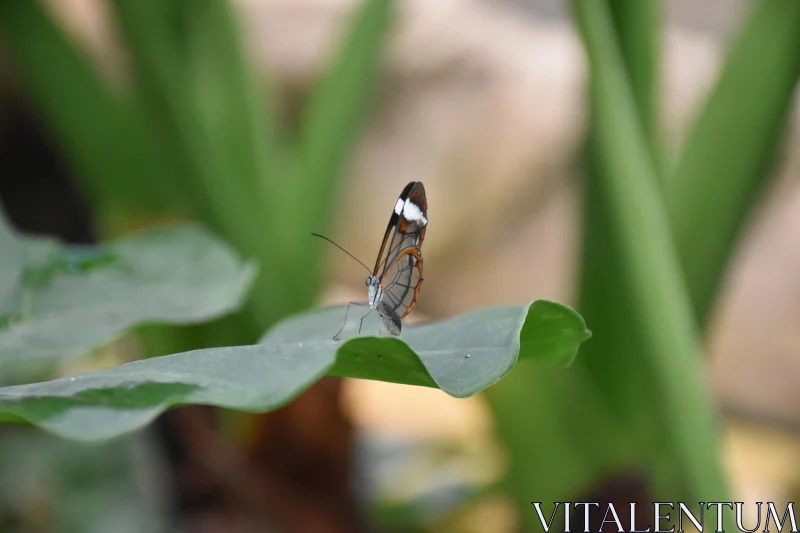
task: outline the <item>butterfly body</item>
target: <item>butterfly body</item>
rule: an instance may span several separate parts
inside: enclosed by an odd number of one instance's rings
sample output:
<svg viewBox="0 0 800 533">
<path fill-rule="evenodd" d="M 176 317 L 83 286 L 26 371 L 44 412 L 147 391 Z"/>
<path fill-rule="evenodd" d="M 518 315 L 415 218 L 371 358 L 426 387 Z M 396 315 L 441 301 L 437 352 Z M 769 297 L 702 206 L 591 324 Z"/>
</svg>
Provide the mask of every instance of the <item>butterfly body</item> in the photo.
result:
<svg viewBox="0 0 800 533">
<path fill-rule="evenodd" d="M 380 302 L 382 298 L 382 289 L 379 278 L 373 275 L 371 275 L 366 278 L 366 284 L 368 288 L 368 301 L 369 305 L 372 309 L 377 310 L 377 307 Z"/>
<path fill-rule="evenodd" d="M 391 328 L 387 323 L 387 328 L 394 334 L 399 334 L 400 330 L 399 321 L 399 317 L 394 316 L 388 309 L 382 309 L 383 297 L 383 289 L 380 280 L 377 276 L 371 275 L 366 278 L 366 284 L 368 288 L 368 303 L 371 309 L 379 312 L 385 323 L 388 317 Z"/>
</svg>

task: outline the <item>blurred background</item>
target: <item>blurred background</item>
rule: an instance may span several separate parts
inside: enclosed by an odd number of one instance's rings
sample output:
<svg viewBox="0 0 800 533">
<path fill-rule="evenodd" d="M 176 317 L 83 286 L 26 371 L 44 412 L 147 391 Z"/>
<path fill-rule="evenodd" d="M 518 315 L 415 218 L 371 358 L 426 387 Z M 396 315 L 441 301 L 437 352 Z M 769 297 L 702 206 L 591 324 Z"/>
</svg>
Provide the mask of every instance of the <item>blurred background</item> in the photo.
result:
<svg viewBox="0 0 800 533">
<path fill-rule="evenodd" d="M 26 427 L 0 427 L 0 532 L 535 532 L 540 527 L 530 501 L 644 501 L 699 494 L 717 467 L 726 481 L 729 500 L 786 502 L 800 498 L 800 112 L 795 97 L 800 61 L 800 3 L 791 0 L 19 0 L 0 3 L 0 203 L 20 231 L 57 235 L 67 242 L 90 243 L 189 217 L 201 221 L 262 267 L 250 301 L 241 312 L 203 327 L 142 327 L 104 348 L 103 357 L 59 370 L 62 374 L 200 347 L 254 343 L 277 319 L 316 306 L 365 299 L 363 274 L 351 259 L 307 235 L 324 232 L 369 265 L 398 193 L 408 181 L 423 180 L 428 194 L 430 228 L 425 242 L 426 280 L 412 322 L 451 316 L 483 305 L 524 304 L 542 297 L 576 306 L 595 334 L 569 369 L 548 369 L 527 361 L 485 393 L 463 401 L 440 391 L 360 380 L 323 379 L 289 406 L 265 415 L 245 415 L 196 406 L 170 410 L 146 431 L 101 447 L 76 446 Z M 719 464 L 699 468 L 663 437 L 695 426 L 671 411 L 668 389 L 679 395 L 696 381 L 708 395 L 700 410 L 715 409 L 720 422 L 692 436 Z M 624 204 L 648 201 L 631 185 L 628 196 L 614 182 L 627 157 L 651 174 L 639 176 L 656 204 L 672 238 L 626 242 Z M 665 324 L 681 317 L 698 330 L 688 344 L 669 337 L 661 352 L 652 343 L 629 278 L 656 280 L 651 301 Z M 649 277 L 625 266 L 638 251 L 674 258 L 684 274 L 675 287 L 687 293 L 687 306 L 674 315 L 657 295 L 672 291 L 671 278 Z M 676 376 L 665 378 L 656 354 L 697 346 L 697 366 L 677 366 Z"/>
</svg>

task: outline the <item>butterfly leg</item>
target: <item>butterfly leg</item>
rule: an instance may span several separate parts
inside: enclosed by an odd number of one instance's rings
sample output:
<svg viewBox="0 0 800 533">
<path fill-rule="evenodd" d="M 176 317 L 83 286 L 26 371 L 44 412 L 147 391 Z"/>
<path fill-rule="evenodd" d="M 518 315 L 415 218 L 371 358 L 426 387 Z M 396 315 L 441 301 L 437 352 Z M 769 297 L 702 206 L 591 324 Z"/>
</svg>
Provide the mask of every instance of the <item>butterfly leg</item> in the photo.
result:
<svg viewBox="0 0 800 533">
<path fill-rule="evenodd" d="M 363 302 L 349 302 L 346 311 L 344 320 L 342 325 L 339 331 L 333 336 L 333 340 L 337 341 L 339 340 L 339 336 L 342 332 L 346 324 L 349 311 L 351 305 L 355 305 L 359 306 L 368 305 Z M 360 326 L 359 328 L 359 335 L 360 333 Z M 363 322 L 363 317 L 362 320 Z"/>
<path fill-rule="evenodd" d="M 370 309 L 365 315 L 361 317 L 359 327 L 359 335 L 360 335 L 362 328 L 363 324 L 363 320 L 372 312 L 372 309 Z"/>
</svg>

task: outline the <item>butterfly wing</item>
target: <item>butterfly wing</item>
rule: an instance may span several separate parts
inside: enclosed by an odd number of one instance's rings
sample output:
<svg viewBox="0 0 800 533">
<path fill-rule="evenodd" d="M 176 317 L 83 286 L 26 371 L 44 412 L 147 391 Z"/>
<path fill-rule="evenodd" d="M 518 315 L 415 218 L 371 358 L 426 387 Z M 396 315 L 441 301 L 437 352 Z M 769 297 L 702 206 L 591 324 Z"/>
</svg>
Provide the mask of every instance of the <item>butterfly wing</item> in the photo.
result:
<svg viewBox="0 0 800 533">
<path fill-rule="evenodd" d="M 393 335 L 399 335 L 401 331 L 401 320 L 396 313 L 382 302 L 380 303 L 378 311 L 388 331 Z"/>
<path fill-rule="evenodd" d="M 401 193 L 398 199 L 389 221 L 373 272 L 375 276 L 382 278 L 393 263 L 406 248 L 413 247 L 420 248 L 424 239 L 427 223 L 427 201 L 424 187 L 421 182 L 410 182 Z"/>
<path fill-rule="evenodd" d="M 398 199 L 389 222 L 375 267 L 374 273 L 380 280 L 382 291 L 382 298 L 378 305 L 378 310 L 389 332 L 395 335 L 399 334 L 401 329 L 401 320 L 411 312 L 416 304 L 423 279 L 422 272 L 423 263 L 420 248 L 424 239 L 427 225 L 427 201 L 424 187 L 421 182 L 411 182 L 405 188 Z"/>
<path fill-rule="evenodd" d="M 382 315 L 395 316 L 400 319 L 408 315 L 413 309 L 416 304 L 423 279 L 423 263 L 419 248 L 412 247 L 404 250 L 388 268 L 381 279 L 383 294 L 379 307 Z"/>
</svg>

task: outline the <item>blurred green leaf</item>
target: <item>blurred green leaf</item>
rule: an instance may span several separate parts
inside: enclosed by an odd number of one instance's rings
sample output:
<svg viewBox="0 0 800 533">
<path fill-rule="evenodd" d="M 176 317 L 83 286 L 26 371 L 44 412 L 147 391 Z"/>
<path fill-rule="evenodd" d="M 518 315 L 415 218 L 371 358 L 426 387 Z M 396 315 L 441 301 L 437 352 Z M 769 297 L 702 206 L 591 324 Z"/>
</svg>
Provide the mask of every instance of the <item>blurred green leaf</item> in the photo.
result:
<svg viewBox="0 0 800 533">
<path fill-rule="evenodd" d="M 4 533 L 43 531 L 57 531 L 63 533 L 139 533 L 144 531 L 156 533 L 169 531 L 169 483 L 165 483 L 158 470 L 161 465 L 160 448 L 149 442 L 145 434 L 100 446 L 65 442 L 50 435 L 24 428 L 4 427 L 0 442 L 0 520 Z"/>
<path fill-rule="evenodd" d="M 621 260 L 629 254 L 612 225 L 613 204 L 621 200 L 608 195 L 600 180 L 605 180 L 596 149 L 590 155 L 592 177 L 587 186 L 584 257 L 581 308 L 596 330 L 602 332 L 572 368 L 562 371 L 552 368 L 553 378 L 542 372 L 532 372 L 528 381 L 521 369 L 488 393 L 496 412 L 499 431 L 512 448 L 510 480 L 517 488 L 515 494 L 552 494 L 552 501 L 565 498 L 564 491 L 572 492 L 613 468 L 636 466 L 641 461 L 662 478 L 659 487 L 680 486 L 685 473 L 675 469 L 664 449 L 663 431 L 670 431 L 661 412 L 663 397 L 652 394 L 659 378 L 651 363 L 641 355 L 650 349 L 638 326 L 635 296 L 625 282 L 627 275 Z M 733 219 L 730 200 L 741 202 L 741 179 L 761 180 L 780 133 L 798 64 L 798 3 L 761 3 L 754 11 L 732 51 L 708 108 L 702 110 L 696 130 L 705 130 L 707 137 L 690 136 L 677 172 L 704 166 L 708 172 L 682 176 L 666 184 L 671 217 L 696 246 L 702 247 L 701 239 L 713 240 L 700 256 L 684 250 L 680 233 L 677 243 L 681 258 L 689 254 L 697 272 L 714 273 L 713 284 L 707 275 L 700 284 L 704 290 L 696 295 L 693 282 L 688 285 L 702 321 L 707 315 L 721 270 L 733 247 L 724 239 L 718 240 L 703 220 L 705 216 L 723 216 L 711 224 L 718 229 L 728 223 L 735 232 L 755 198 L 750 188 Z M 618 33 L 621 55 L 627 69 L 620 68 L 622 62 L 605 56 L 602 66 L 614 72 L 627 73 L 642 129 L 636 136 L 651 143 L 651 159 L 658 159 L 658 127 L 653 125 L 657 62 L 656 2 L 612 0 L 608 2 Z M 545 395 L 557 404 L 557 421 L 573 420 L 547 432 L 555 446 L 548 454 L 540 453 L 547 443 L 537 443 L 536 453 L 524 453 L 535 438 L 535 428 L 552 428 L 556 421 L 548 419 L 545 413 L 532 412 L 524 422 L 506 411 L 523 404 L 531 389 Z M 770 34 L 777 31 L 778 51 L 765 62 L 759 60 L 765 47 L 774 45 Z M 577 435 L 574 428 L 592 428 L 593 420 L 604 420 L 613 430 L 591 430 Z M 729 136 L 750 144 L 730 149 Z M 558 395 L 567 383 L 581 393 Z M 634 448 L 629 455 L 616 453 L 622 445 Z M 754 121 L 753 128 L 740 126 L 743 117 Z M 579 464 L 574 478 L 562 473 Z M 543 454 L 554 459 L 546 464 L 536 463 Z M 727 180 L 739 176 L 729 195 Z M 593 41 L 595 55 L 604 49 Z M 752 136 L 751 132 L 769 130 L 768 134 Z M 705 261 L 715 255 L 716 266 Z M 569 447 L 573 440 L 585 445 Z M 742 115 L 737 111 L 744 106 L 748 110 Z M 763 84 L 771 84 L 761 96 Z M 619 151 L 611 157 L 624 159 Z M 652 162 L 653 174 L 657 173 L 657 164 Z M 714 100 L 730 104 L 724 108 Z M 762 165 L 753 165 L 762 156 Z M 699 180 L 701 192 L 693 184 Z"/>
<path fill-rule="evenodd" d="M 154 108 L 166 119 L 175 149 L 181 153 L 186 169 L 184 179 L 191 204 L 204 221 L 217 230 L 244 255 L 258 259 L 261 272 L 256 280 L 246 319 L 252 327 L 264 328 L 282 317 L 310 306 L 321 285 L 320 248 L 307 233 L 329 225 L 335 194 L 347 158 L 369 108 L 369 96 L 374 89 L 389 18 L 390 0 L 369 0 L 357 11 L 345 42 L 310 98 L 295 135 L 281 134 L 271 111 L 273 105 L 247 65 L 231 6 L 224 0 L 204 0 L 189 4 L 156 0 L 113 0 L 116 14 L 131 50 L 138 78 Z"/>
<path fill-rule="evenodd" d="M 626 429 L 607 407 L 605 400 L 586 370 L 584 350 L 596 342 L 598 338 L 588 343 L 577 360 L 568 368 L 560 368 L 537 361 L 520 365 L 497 385 L 488 389 L 484 393 L 493 410 L 495 431 L 509 452 L 505 486 L 516 503 L 522 521 L 531 530 L 536 530 L 538 522 L 536 515 L 529 516 L 530 501 L 564 501 L 578 496 L 578 491 L 619 468 L 628 467 L 643 458 L 635 444 L 629 438 Z"/>
<path fill-rule="evenodd" d="M 589 178 L 585 184 L 584 242 L 580 306 L 598 335 L 583 350 L 581 358 L 567 369 L 526 367 L 520 368 L 486 394 L 495 416 L 495 427 L 509 453 L 507 485 L 517 504 L 522 521 L 531 529 L 539 527 L 536 515 L 530 512 L 530 500 L 559 501 L 577 497 L 580 490 L 621 469 L 635 469 L 644 459 L 640 441 L 631 426 L 631 416 L 620 416 L 619 408 L 651 418 L 657 415 L 647 398 L 651 396 L 652 383 L 641 363 L 641 340 L 625 307 L 627 294 L 620 281 L 619 250 L 615 246 L 598 180 L 598 167 L 591 165 L 592 141 L 588 141 Z M 638 112 L 652 157 L 659 153 L 657 110 L 659 27 L 660 2 L 653 0 L 607 0 L 618 34 L 622 58 L 626 62 Z"/>
<path fill-rule="evenodd" d="M 309 232 L 329 227 L 347 162 L 366 118 L 371 110 L 372 97 L 378 85 L 381 60 L 390 20 L 392 0 L 366 0 L 356 11 L 344 37 L 329 65 L 312 91 L 302 111 L 293 144 L 286 149 L 282 179 L 270 181 L 272 234 L 270 244 L 276 252 L 274 259 L 278 277 L 284 281 L 279 289 L 286 295 L 283 299 L 307 305 L 318 292 L 322 279 L 321 247 L 308 236 Z M 294 303 L 288 310 L 299 309 Z M 263 289 L 274 292 L 275 286 Z"/>
<path fill-rule="evenodd" d="M 5 219 L 5 215 L 0 210 L 0 329 L 7 323 L 18 304 L 19 291 L 24 267 L 24 257 L 21 252 L 19 243 Z"/>
<path fill-rule="evenodd" d="M 587 371 L 584 379 L 588 380 L 607 412 L 606 416 L 613 418 L 618 428 L 616 432 L 604 432 L 592 440 L 592 453 L 599 463 L 596 468 L 615 462 L 618 455 L 613 453 L 621 441 L 636 449 L 625 466 L 629 469 L 639 469 L 643 464 L 651 466 L 664 458 L 658 457 L 661 420 L 656 403 L 661 400 L 652 394 L 654 383 L 650 365 L 639 355 L 646 351 L 647 342 L 639 329 L 630 325 L 636 322 L 635 299 L 626 283 L 622 259 L 625 251 L 612 225 L 609 205 L 611 201 L 604 192 L 603 166 L 599 163 L 598 140 L 593 126 L 587 140 L 586 160 L 587 168 L 584 195 L 584 223 L 583 262 L 580 285 L 580 307 L 604 333 L 589 349 L 590 356 L 581 361 Z M 660 21 L 661 1 L 607 0 L 618 40 L 621 61 L 630 84 L 630 91 L 649 153 L 653 174 L 658 174 L 658 161 L 661 150 L 657 109 L 660 54 Z"/>
<path fill-rule="evenodd" d="M 592 343 L 582 361 L 590 368 L 611 407 L 633 430 L 629 437 L 649 452 L 647 463 L 662 479 L 661 485 L 678 483 L 681 476 L 664 457 L 662 433 L 664 429 L 659 413 L 660 398 L 651 394 L 655 377 L 641 354 L 648 348 L 638 329 L 629 327 L 636 315 L 632 298 L 620 277 L 624 271 L 618 262 L 624 251 L 609 228 L 608 199 L 603 196 L 600 184 L 595 179 L 587 184 L 586 218 L 587 239 L 584 257 L 584 278 L 581 310 L 603 336 Z M 686 150 L 692 151 L 697 165 L 716 165 L 708 159 L 716 152 L 727 162 L 754 155 L 734 150 L 736 157 L 731 157 L 730 149 L 722 149 L 729 135 L 750 137 L 741 127 L 737 110 L 738 104 L 758 107 L 764 112 L 756 120 L 775 120 L 773 105 L 785 105 L 786 94 L 778 97 L 770 87 L 765 96 L 756 97 L 764 80 L 778 78 L 784 82 L 771 54 L 767 67 L 773 70 L 768 74 L 746 73 L 748 65 L 764 66 L 752 53 L 760 47 L 772 46 L 771 31 L 762 26 L 773 22 L 764 19 L 775 16 L 774 10 L 784 10 L 785 22 L 773 28 L 785 38 L 798 35 L 786 26 L 798 26 L 798 18 L 787 11 L 796 8 L 778 3 L 763 3 L 747 21 L 739 43 L 735 44 L 727 60 L 716 91 L 729 95 L 735 93 L 743 100 L 721 113 L 708 108 L 701 109 L 701 116 L 714 115 L 717 132 L 706 126 L 707 140 L 687 139 Z M 709 224 L 702 218 L 720 215 L 729 208 L 744 175 L 737 163 L 727 168 L 718 167 L 692 177 L 665 180 L 666 200 L 676 202 L 668 214 L 673 227 L 680 226 L 685 232 L 674 235 L 684 273 L 688 256 L 691 269 L 713 267 L 715 279 L 705 278 L 700 284 L 692 284 L 690 274 L 688 287 L 701 323 L 705 321 L 713 301 L 719 278 L 733 248 L 729 240 L 724 256 L 718 254 L 716 268 L 706 262 L 706 267 L 699 266 L 705 260 L 693 252 L 687 255 L 684 236 L 693 242 L 704 237 L 712 240 L 702 252 L 707 260 L 711 249 L 718 249 L 727 240 L 707 232 Z M 748 191 L 746 200 L 739 196 L 737 230 L 758 196 Z M 784 55 L 782 46 L 778 61 L 784 61 L 783 69 L 797 62 L 797 50 Z M 777 137 L 770 140 L 771 146 L 762 145 L 760 136 L 754 143 L 765 149 L 761 154 L 769 159 Z M 624 54 L 629 72 L 644 65 L 629 60 L 629 54 Z M 764 167 L 756 171 L 749 179 L 759 180 L 766 176 Z M 682 186 L 686 199 L 677 200 L 673 190 Z M 761 44 L 757 42 L 753 27 L 760 28 Z M 641 91 L 634 85 L 633 96 L 639 101 Z M 735 76 L 723 74 L 733 68 L 739 73 Z M 618 386 L 620 376 L 624 376 L 626 387 Z M 781 118 L 771 124 L 779 130 Z M 731 211 L 722 216 L 732 222 Z M 720 227 L 717 219 L 709 225 Z M 739 185 L 729 181 L 734 178 L 739 179 Z M 631 79 L 635 84 L 637 78 L 632 72 Z M 786 117 L 787 107 L 781 111 Z M 748 85 L 740 84 L 746 78 Z M 700 117 L 700 123 L 709 121 Z"/>
<path fill-rule="evenodd" d="M 795 0 L 774 0 L 752 3 L 752 12 L 731 47 L 717 82 L 686 137 L 674 174 L 667 183 L 665 198 L 682 267 L 698 319 L 704 323 L 714 303 L 721 278 L 735 245 L 736 238 L 758 196 L 757 192 L 770 176 L 769 169 L 773 162 L 791 107 L 800 71 L 800 3 Z"/>
<path fill-rule="evenodd" d="M 188 74 L 186 45 L 176 37 L 176 27 L 180 27 L 180 11 L 176 2 L 155 0 L 112 0 L 114 13 L 132 61 L 135 79 L 143 101 L 160 122 L 153 134 L 170 148 L 179 164 L 181 171 L 177 177 L 182 185 L 186 202 L 197 212 L 206 217 L 206 222 L 221 230 L 230 239 L 230 228 L 220 222 L 241 225 L 241 218 L 247 209 L 230 210 L 230 218 L 222 220 L 212 208 L 215 204 L 227 208 L 231 207 L 230 191 L 235 194 L 241 176 L 229 180 L 231 187 L 222 191 L 225 195 L 212 199 L 208 198 L 206 187 L 212 186 L 216 181 L 227 182 L 220 172 L 216 149 L 205 136 L 200 115 L 194 105 L 193 92 Z"/>
<path fill-rule="evenodd" d="M 382 54 L 393 2 L 389 0 L 367 0 L 355 16 L 348 34 L 335 59 L 314 89 L 304 110 L 299 127 L 299 142 L 303 160 L 303 186 L 295 189 L 302 196 L 296 199 L 306 198 L 309 189 L 320 191 L 319 197 L 324 199 L 335 192 L 339 176 L 363 123 L 371 108 L 372 96 L 378 83 Z"/>
<path fill-rule="evenodd" d="M 44 11 L 41 1 L 21 2 L 0 2 L 0 27 L 13 59 L 36 104 L 56 133 L 64 154 L 76 170 L 74 174 L 95 202 L 95 210 L 110 211 L 109 204 L 131 206 L 163 207 L 172 199 L 168 196 L 173 168 L 148 133 L 148 125 L 133 101 L 124 95 L 114 93 L 76 46 Z"/>
<path fill-rule="evenodd" d="M 591 348 L 592 356 L 583 361 L 596 388 L 620 423 L 627 425 L 626 439 L 636 439 L 638 445 L 642 445 L 641 438 L 650 439 L 655 433 L 652 428 L 657 412 L 649 391 L 652 386 L 652 379 L 646 364 L 638 355 L 644 351 L 645 340 L 637 329 L 629 326 L 635 319 L 634 299 L 625 283 L 621 259 L 624 249 L 612 227 L 609 210 L 610 199 L 604 196 L 602 166 L 599 161 L 596 133 L 589 134 L 586 154 L 588 175 L 585 185 L 583 262 L 580 299 L 580 308 L 602 326 L 604 334 Z M 657 174 L 657 161 L 661 149 L 656 102 L 658 98 L 660 28 L 659 21 L 661 2 L 654 0 L 607 0 L 618 39 L 620 54 L 630 85 L 630 90 L 638 112 L 638 118 L 649 149 L 653 172 Z M 626 386 L 618 386 L 619 375 L 624 375 Z"/>
<path fill-rule="evenodd" d="M 189 324 L 213 319 L 236 309 L 246 294 L 255 273 L 254 264 L 242 264 L 229 249 L 201 228 L 192 224 L 146 231 L 102 246 L 84 247 L 63 245 L 51 239 L 27 237 L 21 240 L 25 267 L 18 305 L 5 325 L 0 328 L 0 362 L 23 361 L 81 354 L 98 346 L 137 324 L 159 322 L 175 324 Z M 0 278 L 6 277 L 7 271 L 1 271 Z"/>
<path fill-rule="evenodd" d="M 259 345 L 199 350 L 138 361 L 110 369 L 82 374 L 42 383 L 0 388 L 0 412 L 13 414 L 62 437 L 87 441 L 98 441 L 116 437 L 144 426 L 170 406 L 181 404 L 206 404 L 254 412 L 271 410 L 285 404 L 326 373 L 440 388 L 454 397 L 467 397 L 499 381 L 516 363 L 521 351 L 526 357 L 564 364 L 589 335 L 581 318 L 570 309 L 552 302 L 538 301 L 526 307 L 503 307 L 482 309 L 446 321 L 405 328 L 402 337 L 355 337 L 357 324 L 353 321 L 342 335 L 350 340 L 338 343 L 331 338 L 341 324 L 345 308 L 331 308 L 288 319 L 266 335 Z M 551 325 L 560 331 L 561 342 L 552 342 Z M 365 325 L 368 331 L 379 326 L 374 312 L 372 322 Z M 521 336 L 530 320 L 537 324 Z"/>
<path fill-rule="evenodd" d="M 186 33 L 186 49 L 185 76 L 177 76 L 183 88 L 182 97 L 188 100 L 194 114 L 182 119 L 195 121 L 198 128 L 187 141 L 192 143 L 198 157 L 197 164 L 207 164 L 209 173 L 199 184 L 216 225 L 223 229 L 242 247 L 255 247 L 263 238 L 263 233 L 278 222 L 263 214 L 275 200 L 269 193 L 269 185 L 281 172 L 276 122 L 265 103 L 270 101 L 266 87 L 258 82 L 255 69 L 249 68 L 240 39 L 240 34 L 231 3 L 227 0 L 199 0 L 191 3 L 176 2 Z"/>
<path fill-rule="evenodd" d="M 661 148 L 658 116 L 659 86 L 660 77 L 659 72 L 661 40 L 661 29 L 660 25 L 662 2 L 658 0 L 603 0 L 608 4 L 617 35 L 620 53 L 626 69 L 628 79 L 651 156 L 656 168 L 660 158 Z"/>
<path fill-rule="evenodd" d="M 150 112 L 161 120 L 159 131 L 154 131 L 174 153 L 182 169 L 179 177 L 185 201 L 191 213 L 229 242 L 241 255 L 259 261 L 259 271 L 243 313 L 226 321 L 205 325 L 202 334 L 187 338 L 173 331 L 150 332 L 146 337 L 150 349 L 178 343 L 179 351 L 203 345 L 223 345 L 254 341 L 266 325 L 276 318 L 288 302 L 283 301 L 283 284 L 269 283 L 277 277 L 274 266 L 281 252 L 273 246 L 270 229 L 276 222 L 268 201 L 280 201 L 265 192 L 266 184 L 279 179 L 273 152 L 277 147 L 270 146 L 271 118 L 257 103 L 267 97 L 249 74 L 229 2 L 222 0 L 205 0 L 189 3 L 172 0 L 112 0 L 111 4 L 131 56 L 137 83 Z M 208 344 L 198 343 L 199 337 L 208 340 Z"/>
<path fill-rule="evenodd" d="M 706 499 L 723 497 L 726 491 L 719 461 L 714 413 L 703 382 L 698 351 L 698 336 L 693 319 L 690 302 L 672 242 L 666 212 L 661 202 L 656 176 L 618 49 L 610 16 L 606 4 L 589 0 L 573 0 L 573 6 L 589 58 L 592 77 L 591 102 L 595 120 L 595 145 L 601 180 L 599 184 L 611 231 L 618 246 L 622 282 L 630 295 L 632 327 L 638 330 L 644 342 L 639 357 L 643 359 L 657 398 L 656 406 L 663 429 L 661 436 L 677 477 L 668 489 L 677 497 L 686 487 L 693 496 Z"/>
</svg>

